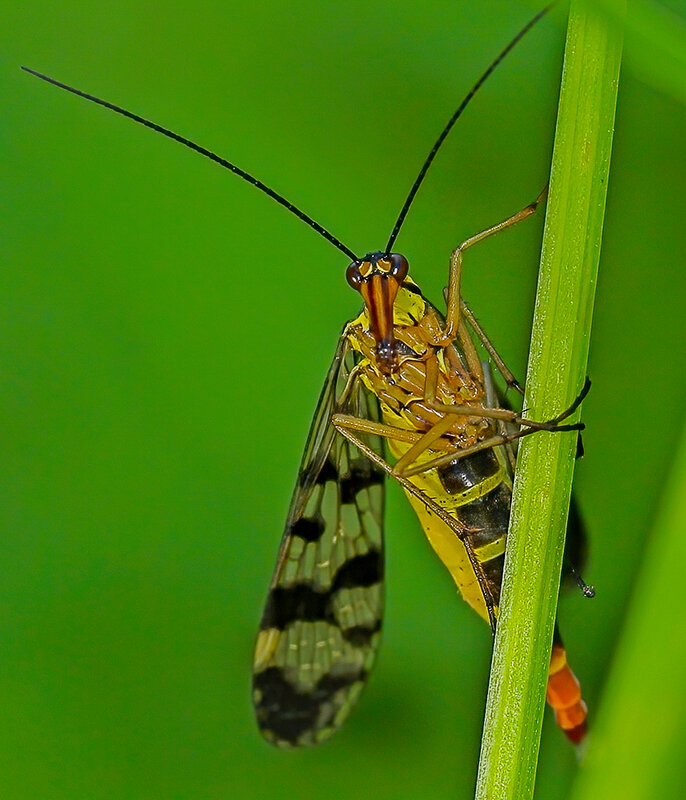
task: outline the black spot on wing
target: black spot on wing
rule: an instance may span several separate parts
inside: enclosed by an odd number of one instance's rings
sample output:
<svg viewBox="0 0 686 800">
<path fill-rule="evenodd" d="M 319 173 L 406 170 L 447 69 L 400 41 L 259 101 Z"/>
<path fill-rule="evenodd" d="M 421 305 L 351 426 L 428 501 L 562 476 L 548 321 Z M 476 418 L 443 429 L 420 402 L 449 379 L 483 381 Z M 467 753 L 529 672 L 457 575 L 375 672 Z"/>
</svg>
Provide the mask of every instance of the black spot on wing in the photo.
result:
<svg viewBox="0 0 686 800">
<path fill-rule="evenodd" d="M 335 716 L 344 702 L 345 697 L 336 695 L 349 689 L 353 683 L 365 680 L 367 676 L 364 669 L 353 669 L 346 675 L 339 676 L 323 675 L 312 690 L 305 693 L 298 692 L 287 679 L 282 670 L 277 667 L 271 667 L 254 676 L 253 685 L 256 694 L 256 713 L 259 727 L 271 739 L 270 733 L 283 744 L 297 745 L 308 743 L 314 744 L 316 740 L 306 741 L 303 737 L 331 726 Z"/>
<path fill-rule="evenodd" d="M 326 525 L 322 515 L 318 515 L 312 518 L 301 517 L 295 521 L 290 530 L 291 535 L 295 535 L 308 542 L 314 542 L 319 540 L 325 531 Z"/>
<path fill-rule="evenodd" d="M 330 456 L 327 457 L 317 475 L 313 475 L 313 468 L 311 462 L 299 472 L 298 483 L 301 489 L 311 487 L 312 482 L 323 486 L 329 481 L 337 482 L 339 478 L 339 474 L 336 466 L 332 461 Z"/>
<path fill-rule="evenodd" d="M 319 474 L 316 480 L 317 484 L 323 485 L 330 481 L 338 482 L 339 476 L 339 471 L 329 456 L 325 461 Z"/>
<path fill-rule="evenodd" d="M 283 631 L 293 621 L 325 621 L 336 625 L 332 603 L 333 597 L 337 590 L 371 586 L 382 581 L 384 568 L 383 557 L 379 551 L 371 550 L 367 554 L 356 556 L 345 561 L 337 571 L 330 589 L 322 592 L 315 591 L 310 584 L 299 583 L 288 587 L 275 586 L 269 593 L 261 622 L 261 629 L 276 628 Z"/>
<path fill-rule="evenodd" d="M 372 464 L 368 462 L 362 466 L 353 462 L 349 475 L 339 478 L 341 504 L 347 504 L 354 503 L 357 493 L 374 485 L 378 485 L 384 482 L 384 472 L 374 469 Z"/>
<path fill-rule="evenodd" d="M 359 647 L 366 648 L 371 646 L 372 637 L 381 630 L 381 620 L 377 620 L 372 627 L 368 627 L 360 625 L 351 627 L 346 629 L 341 629 L 342 638 L 347 642 L 354 646 Z"/>
<path fill-rule="evenodd" d="M 359 555 L 345 561 L 336 573 L 331 588 L 331 593 L 344 588 L 369 587 L 381 581 L 383 577 L 384 567 L 383 558 L 380 552 L 376 550 L 371 550 L 364 555 Z"/>
<path fill-rule="evenodd" d="M 325 621 L 335 624 L 332 605 L 332 591 L 317 592 L 311 586 L 304 584 L 296 584 L 286 588 L 277 586 L 269 592 L 261 623 L 261 629 L 276 628 L 283 631 L 292 621 Z"/>
</svg>

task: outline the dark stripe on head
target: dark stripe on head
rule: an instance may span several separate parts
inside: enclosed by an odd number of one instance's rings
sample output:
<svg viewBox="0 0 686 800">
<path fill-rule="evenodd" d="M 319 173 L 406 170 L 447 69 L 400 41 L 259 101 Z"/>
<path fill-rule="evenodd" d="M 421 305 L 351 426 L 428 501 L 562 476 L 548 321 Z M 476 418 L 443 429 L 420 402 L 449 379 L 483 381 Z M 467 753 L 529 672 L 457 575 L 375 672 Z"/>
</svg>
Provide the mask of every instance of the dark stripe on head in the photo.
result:
<svg viewBox="0 0 686 800">
<path fill-rule="evenodd" d="M 380 552 L 376 550 L 370 550 L 367 554 L 356 556 L 344 562 L 336 573 L 331 588 L 331 593 L 344 588 L 369 587 L 381 581 L 383 577 L 384 565 L 383 558 Z"/>
</svg>

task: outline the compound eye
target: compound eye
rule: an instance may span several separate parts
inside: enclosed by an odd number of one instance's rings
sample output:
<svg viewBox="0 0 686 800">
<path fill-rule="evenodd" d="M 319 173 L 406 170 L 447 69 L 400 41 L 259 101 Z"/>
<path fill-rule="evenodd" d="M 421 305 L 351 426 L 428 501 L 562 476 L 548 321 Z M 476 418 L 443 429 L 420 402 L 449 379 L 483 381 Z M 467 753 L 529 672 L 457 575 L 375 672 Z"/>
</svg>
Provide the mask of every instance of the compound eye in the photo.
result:
<svg viewBox="0 0 686 800">
<path fill-rule="evenodd" d="M 360 270 L 361 262 L 356 260 L 349 265 L 346 271 L 346 279 L 348 283 L 353 289 L 360 290 L 360 287 L 363 282 L 363 277 Z"/>
<path fill-rule="evenodd" d="M 389 274 L 396 279 L 399 284 L 401 284 L 407 275 L 409 270 L 409 264 L 406 258 L 400 254 L 392 253 L 389 257 L 391 264 L 391 268 Z"/>
</svg>

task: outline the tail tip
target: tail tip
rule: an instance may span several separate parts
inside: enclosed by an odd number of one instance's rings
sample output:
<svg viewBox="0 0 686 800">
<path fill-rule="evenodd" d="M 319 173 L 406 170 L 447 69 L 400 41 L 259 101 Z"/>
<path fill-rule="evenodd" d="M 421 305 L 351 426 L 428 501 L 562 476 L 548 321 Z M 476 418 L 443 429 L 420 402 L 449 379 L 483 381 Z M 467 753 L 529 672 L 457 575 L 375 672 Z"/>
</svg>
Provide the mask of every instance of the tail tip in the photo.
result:
<svg viewBox="0 0 686 800">
<path fill-rule="evenodd" d="M 567 737 L 574 745 L 579 746 L 584 742 L 587 732 L 587 724 L 585 719 L 580 724 L 572 728 L 564 729 L 564 732 Z"/>
</svg>

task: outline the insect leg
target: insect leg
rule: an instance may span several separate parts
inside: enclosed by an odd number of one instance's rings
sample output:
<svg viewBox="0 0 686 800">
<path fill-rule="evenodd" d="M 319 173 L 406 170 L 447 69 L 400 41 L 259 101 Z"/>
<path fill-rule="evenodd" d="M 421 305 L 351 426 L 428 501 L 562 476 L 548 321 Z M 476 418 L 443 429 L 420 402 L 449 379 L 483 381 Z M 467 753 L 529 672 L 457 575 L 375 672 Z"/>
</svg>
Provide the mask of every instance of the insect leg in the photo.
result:
<svg viewBox="0 0 686 800">
<path fill-rule="evenodd" d="M 518 212 L 501 222 L 468 238 L 453 251 L 450 262 L 446 323 L 443 333 L 443 340 L 438 344 L 445 344 L 453 340 L 456 334 L 459 322 L 461 305 L 460 300 L 460 286 L 463 254 L 468 248 L 532 215 L 547 194 L 547 185 L 536 200 Z"/>
<path fill-rule="evenodd" d="M 484 348 L 494 361 L 496 367 L 504 379 L 507 385 L 523 395 L 524 391 L 520 383 L 516 378 L 513 373 L 507 366 L 476 318 L 466 302 L 461 297 L 460 302 L 460 310 L 467 322 L 482 344 Z"/>
<path fill-rule="evenodd" d="M 337 413 L 332 416 L 332 424 L 336 427 L 374 435 L 402 442 L 413 444 L 421 439 L 424 434 L 414 431 L 399 428 L 379 422 L 341 413 Z M 443 443 L 438 443 L 436 447 L 449 450 L 452 446 L 447 440 Z"/>
<path fill-rule="evenodd" d="M 523 437 L 525 434 L 536 432 L 528 430 L 510 434 L 497 434 L 482 441 L 470 447 L 453 450 L 452 452 L 440 455 L 416 465 L 408 467 L 404 470 L 404 476 L 409 477 L 437 468 L 444 466 L 453 462 L 472 455 L 483 450 L 497 448 Z"/>
<path fill-rule="evenodd" d="M 337 431 L 356 447 L 360 451 L 395 480 L 410 494 L 417 498 L 425 507 L 439 518 L 453 531 L 463 544 L 473 570 L 483 595 L 491 627 L 494 631 L 496 626 L 495 601 L 481 563 L 476 556 L 469 540 L 470 529 L 454 517 L 449 514 L 434 501 L 403 476 L 396 473 L 390 464 L 357 436 L 354 429 L 356 421 L 363 423 L 368 421 L 349 418 L 344 415 L 334 414 L 331 421 Z"/>
<path fill-rule="evenodd" d="M 558 424 L 573 413 L 577 406 L 575 405 L 558 416 L 550 420 L 538 422 L 522 417 L 512 410 L 500 408 L 488 408 L 476 406 L 465 406 L 434 403 L 432 408 L 447 415 L 454 415 L 501 420 L 519 426 L 525 426 L 532 432 L 541 430 L 554 431 L 583 430 L 583 423 L 576 423 L 570 426 Z"/>
<path fill-rule="evenodd" d="M 542 430 L 553 432 L 580 431 L 584 425 L 561 425 L 550 428 L 529 428 L 509 434 L 497 434 L 482 441 L 472 446 L 441 455 L 415 466 L 405 469 L 404 475 L 408 477 L 436 468 L 440 467 L 472 455 L 477 452 L 502 446 Z"/>
<path fill-rule="evenodd" d="M 484 378 L 484 386 L 486 394 L 486 402 L 489 407 L 509 407 L 506 401 L 500 397 L 499 393 L 494 383 L 492 371 L 489 364 L 484 362 L 483 364 Z M 510 443 L 508 443 L 501 448 L 494 448 L 494 452 L 497 458 L 502 462 L 504 456 L 509 467 L 509 472 L 511 476 L 514 472 L 516 464 L 516 448 Z M 515 431 L 504 420 L 497 420 L 497 431 L 502 437 Z"/>
<path fill-rule="evenodd" d="M 587 377 L 581 391 L 569 407 L 560 414 L 549 420 L 538 422 L 522 417 L 515 411 L 504 408 L 486 408 L 488 407 L 433 403 L 432 407 L 436 410 L 445 414 L 490 418 L 505 421 L 514 425 L 521 426 L 531 429 L 531 432 L 540 430 L 555 431 L 583 430 L 583 423 L 575 423 L 571 425 L 559 425 L 568 418 L 578 409 L 590 390 L 592 381 Z"/>
<path fill-rule="evenodd" d="M 504 361 L 483 329 L 469 306 L 464 299 L 460 297 L 460 319 L 457 337 L 462 345 L 474 349 L 471 340 L 462 323 L 462 319 L 466 320 L 470 327 L 494 362 L 496 367 L 504 379 L 508 387 L 514 389 L 523 395 L 524 391 L 520 383 Z M 446 287 L 443 292 L 445 302 L 448 303 L 448 288 Z M 441 339 L 442 331 L 435 335 L 437 340 Z"/>
<path fill-rule="evenodd" d="M 583 399 L 580 395 L 571 407 L 553 420 L 539 423 L 519 417 L 515 412 L 504 409 L 490 409 L 462 406 L 434 405 L 436 409 L 445 413 L 445 417 L 423 434 L 344 414 L 333 414 L 332 423 L 339 431 L 345 430 L 367 433 L 411 444 L 411 446 L 391 468 L 393 477 L 409 477 L 466 457 L 483 450 L 502 446 L 539 431 L 562 432 L 583 429 L 583 424 L 560 425 L 560 421 L 569 416 Z M 485 417 L 524 426 L 522 430 L 498 433 L 470 447 L 457 448 L 443 437 L 455 423 L 458 416 Z M 419 465 L 415 464 L 418 457 L 429 449 L 449 451 Z"/>
<path fill-rule="evenodd" d="M 421 455 L 429 449 L 435 448 L 437 443 L 450 429 L 458 420 L 458 415 L 447 414 L 442 420 L 434 425 L 427 431 L 421 435 L 419 439 L 400 457 L 394 466 L 394 471 L 396 474 L 405 475 L 409 465 L 414 463 Z"/>
<path fill-rule="evenodd" d="M 570 407 L 553 419 L 540 423 L 520 417 L 516 412 L 505 409 L 436 404 L 432 405 L 435 409 L 446 414 L 445 418 L 416 441 L 395 466 L 397 468 L 400 463 L 404 477 L 410 477 L 464 458 L 482 450 L 499 447 L 540 431 L 557 432 L 578 431 L 583 430 L 583 423 L 559 424 L 576 411 L 590 389 L 591 381 L 587 378 L 582 390 Z M 479 418 L 489 418 L 519 426 L 524 426 L 521 430 L 506 432 L 502 431 L 470 447 L 456 449 L 413 466 L 409 466 L 428 446 L 436 450 L 438 438 L 432 435 L 434 429 L 443 428 L 437 436 L 441 436 L 450 429 L 450 416 L 471 416 Z"/>
</svg>

